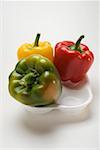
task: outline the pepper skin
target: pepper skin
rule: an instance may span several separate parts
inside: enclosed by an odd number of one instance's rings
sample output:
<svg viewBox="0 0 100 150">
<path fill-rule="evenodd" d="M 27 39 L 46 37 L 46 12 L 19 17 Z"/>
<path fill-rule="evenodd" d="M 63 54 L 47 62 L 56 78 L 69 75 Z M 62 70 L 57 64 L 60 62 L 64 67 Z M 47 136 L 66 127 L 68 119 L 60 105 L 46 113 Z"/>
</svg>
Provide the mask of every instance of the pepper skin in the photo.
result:
<svg viewBox="0 0 100 150">
<path fill-rule="evenodd" d="M 38 33 L 36 37 L 35 42 L 32 44 L 27 44 L 29 43 L 24 44 L 20 47 L 19 48 L 17 54 L 19 60 L 26 57 L 31 55 L 34 54 L 39 54 L 45 57 L 46 57 L 52 61 L 53 61 L 53 48 L 52 48 L 50 43 L 46 41 L 44 42 L 39 42 L 40 34 Z"/>
<path fill-rule="evenodd" d="M 76 82 L 74 83 L 78 82 L 83 79 L 83 78 L 89 69 L 92 64 L 94 60 L 94 56 L 93 54 L 86 45 L 82 44 L 80 44 L 81 40 L 85 37 L 84 36 L 83 34 L 77 41 L 76 43 L 75 43 L 71 41 L 65 41 L 57 43 L 55 47 L 55 54 L 54 63 L 56 67 L 57 68 L 60 75 L 62 81 L 66 81 L 70 80 L 72 82 Z"/>
<path fill-rule="evenodd" d="M 59 75 L 57 70 L 53 63 L 48 59 L 40 55 L 35 55 L 35 54 L 25 58 L 24 58 L 19 61 L 15 67 L 14 71 L 10 74 L 9 79 L 9 91 L 12 97 L 13 97 L 18 101 L 24 104 L 34 106 L 42 106 L 53 103 L 58 99 L 61 93 L 61 84 Z"/>
</svg>

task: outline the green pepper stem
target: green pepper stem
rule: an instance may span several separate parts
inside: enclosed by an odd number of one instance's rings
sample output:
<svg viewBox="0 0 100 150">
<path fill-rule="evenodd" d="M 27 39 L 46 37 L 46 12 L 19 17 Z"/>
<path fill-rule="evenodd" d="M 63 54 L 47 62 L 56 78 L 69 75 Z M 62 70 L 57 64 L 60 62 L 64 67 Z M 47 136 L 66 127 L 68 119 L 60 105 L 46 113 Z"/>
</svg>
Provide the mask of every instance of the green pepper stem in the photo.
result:
<svg viewBox="0 0 100 150">
<path fill-rule="evenodd" d="M 34 44 L 34 46 L 38 46 L 40 37 L 40 33 L 37 33 Z"/>
<path fill-rule="evenodd" d="M 81 41 L 85 36 L 83 35 L 79 37 L 79 38 L 75 44 L 75 49 L 78 49 L 80 45 Z"/>
</svg>

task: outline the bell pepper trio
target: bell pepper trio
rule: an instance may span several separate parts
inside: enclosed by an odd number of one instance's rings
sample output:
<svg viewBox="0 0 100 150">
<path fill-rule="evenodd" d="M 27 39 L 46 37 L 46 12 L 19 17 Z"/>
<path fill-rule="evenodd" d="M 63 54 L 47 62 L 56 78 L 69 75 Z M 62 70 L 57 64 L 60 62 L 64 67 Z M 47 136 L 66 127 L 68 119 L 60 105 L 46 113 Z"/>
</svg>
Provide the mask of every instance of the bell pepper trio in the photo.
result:
<svg viewBox="0 0 100 150">
<path fill-rule="evenodd" d="M 39 42 L 40 34 L 37 34 L 35 41 L 33 44 L 23 44 L 18 50 L 17 56 L 19 61 L 15 67 L 15 68 L 11 73 L 9 77 L 9 89 L 10 95 L 16 99 L 18 101 L 24 104 L 32 106 L 44 106 L 53 103 L 55 103 L 58 98 L 60 97 L 62 89 L 61 81 L 69 81 L 69 79 L 72 83 L 76 83 L 83 79 L 92 64 L 94 59 L 94 55 L 93 54 L 86 45 L 82 44 L 81 45 L 81 41 L 84 37 L 83 35 L 78 39 L 76 43 L 75 43 L 71 41 L 63 41 L 56 44 L 55 49 L 55 54 L 53 57 L 53 49 L 50 43 L 45 41 L 46 42 Z"/>
</svg>

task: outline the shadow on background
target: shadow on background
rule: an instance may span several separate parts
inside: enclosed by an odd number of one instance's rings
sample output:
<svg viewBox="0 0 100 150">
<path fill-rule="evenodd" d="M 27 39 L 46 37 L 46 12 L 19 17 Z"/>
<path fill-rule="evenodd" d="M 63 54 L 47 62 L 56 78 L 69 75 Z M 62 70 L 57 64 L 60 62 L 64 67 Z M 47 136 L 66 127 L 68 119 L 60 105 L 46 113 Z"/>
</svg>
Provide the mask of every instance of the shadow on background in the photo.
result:
<svg viewBox="0 0 100 150">
<path fill-rule="evenodd" d="M 69 114 L 71 113 L 62 112 L 58 110 L 55 110 L 45 114 L 33 114 L 32 112 L 24 111 L 23 112 L 20 119 L 20 123 L 22 127 L 23 128 L 29 132 L 31 132 L 33 134 L 48 134 L 52 132 L 58 128 L 63 125 L 67 125 L 66 126 L 70 124 L 71 126 L 71 124 L 80 123 L 87 120 L 91 118 L 90 106 L 89 108 L 89 106 L 84 110 L 86 111 L 82 111 L 78 113 L 73 113 Z"/>
</svg>

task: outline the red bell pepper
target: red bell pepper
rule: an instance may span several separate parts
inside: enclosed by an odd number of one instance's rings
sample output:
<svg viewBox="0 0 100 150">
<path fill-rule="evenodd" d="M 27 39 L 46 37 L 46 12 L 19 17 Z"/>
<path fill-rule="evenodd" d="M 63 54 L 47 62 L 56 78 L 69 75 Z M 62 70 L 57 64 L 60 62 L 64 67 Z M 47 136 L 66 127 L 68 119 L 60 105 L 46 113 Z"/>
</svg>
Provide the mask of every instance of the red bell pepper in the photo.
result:
<svg viewBox="0 0 100 150">
<path fill-rule="evenodd" d="M 94 59 L 94 55 L 93 54 L 86 45 L 82 44 L 81 45 L 81 41 L 84 37 L 84 35 L 82 35 L 77 41 L 76 43 L 75 43 L 71 41 L 65 41 L 57 43 L 55 47 L 55 54 L 54 63 L 58 70 L 61 77 L 62 82 L 63 81 L 67 81 L 69 80 L 73 82 L 77 82 L 83 79 L 83 78 L 89 69 L 92 64 Z"/>
</svg>

